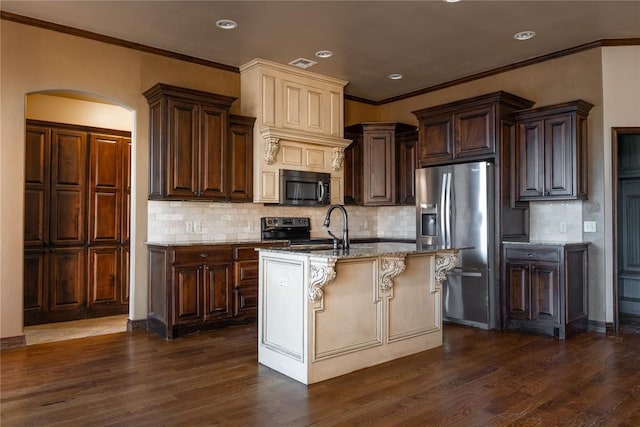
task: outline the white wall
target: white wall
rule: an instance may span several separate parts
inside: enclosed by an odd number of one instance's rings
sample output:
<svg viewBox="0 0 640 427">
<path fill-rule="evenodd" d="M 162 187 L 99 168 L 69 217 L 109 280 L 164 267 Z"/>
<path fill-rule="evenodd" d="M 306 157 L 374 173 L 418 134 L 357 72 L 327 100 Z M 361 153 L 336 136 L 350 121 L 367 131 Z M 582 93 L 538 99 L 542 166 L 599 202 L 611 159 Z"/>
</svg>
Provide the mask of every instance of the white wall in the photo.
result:
<svg viewBox="0 0 640 427">
<path fill-rule="evenodd" d="M 602 157 L 604 162 L 603 184 L 604 190 L 604 207 L 613 207 L 611 194 L 614 184 L 612 178 L 611 143 L 612 127 L 640 127 L 640 46 L 604 47 L 602 54 L 603 100 L 603 144 L 599 153 Z M 613 271 L 615 267 L 613 263 L 613 209 L 605 208 L 604 227 L 605 233 L 604 250 L 607 255 L 605 264 L 606 314 L 606 321 L 611 323 L 614 319 L 613 287 L 617 285 L 613 283 Z"/>
</svg>

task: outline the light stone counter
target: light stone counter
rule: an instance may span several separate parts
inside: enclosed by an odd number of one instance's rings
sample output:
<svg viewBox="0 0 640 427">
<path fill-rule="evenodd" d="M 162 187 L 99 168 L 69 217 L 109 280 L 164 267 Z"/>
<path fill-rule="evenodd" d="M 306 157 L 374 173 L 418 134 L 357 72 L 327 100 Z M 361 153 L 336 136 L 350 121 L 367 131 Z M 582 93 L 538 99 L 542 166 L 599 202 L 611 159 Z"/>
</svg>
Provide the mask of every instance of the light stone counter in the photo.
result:
<svg viewBox="0 0 640 427">
<path fill-rule="evenodd" d="M 458 249 L 442 249 L 434 248 L 417 250 L 415 244 L 395 243 L 354 244 L 348 252 L 336 251 L 326 247 L 310 246 L 260 249 L 258 325 L 258 361 L 307 385 L 442 345 L 442 320 L 441 285 L 447 271 L 456 266 Z"/>
</svg>

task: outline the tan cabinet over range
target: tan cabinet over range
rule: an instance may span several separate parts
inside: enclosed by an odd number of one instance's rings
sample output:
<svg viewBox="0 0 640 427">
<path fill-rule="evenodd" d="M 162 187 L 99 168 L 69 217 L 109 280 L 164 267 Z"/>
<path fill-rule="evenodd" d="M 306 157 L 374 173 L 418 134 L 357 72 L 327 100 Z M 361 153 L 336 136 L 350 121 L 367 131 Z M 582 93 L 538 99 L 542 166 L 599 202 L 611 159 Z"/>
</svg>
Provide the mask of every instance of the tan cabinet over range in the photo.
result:
<svg viewBox="0 0 640 427">
<path fill-rule="evenodd" d="M 277 203 L 279 199 L 279 170 L 286 169 L 331 173 L 331 203 L 343 203 L 343 167 L 344 149 L 351 141 L 343 139 L 343 88 L 348 82 L 261 59 L 255 59 L 241 67 L 241 114 L 257 117 L 254 133 L 254 202 Z"/>
</svg>

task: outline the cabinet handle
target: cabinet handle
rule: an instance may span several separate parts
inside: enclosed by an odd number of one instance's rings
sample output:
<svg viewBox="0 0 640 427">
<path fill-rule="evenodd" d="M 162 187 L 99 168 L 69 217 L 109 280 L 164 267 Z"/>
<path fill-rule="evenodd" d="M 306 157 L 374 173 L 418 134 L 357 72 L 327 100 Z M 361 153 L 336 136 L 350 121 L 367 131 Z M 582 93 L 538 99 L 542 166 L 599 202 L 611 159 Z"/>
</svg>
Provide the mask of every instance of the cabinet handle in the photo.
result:
<svg viewBox="0 0 640 427">
<path fill-rule="evenodd" d="M 532 267 L 531 265 L 531 270 L 534 271 L 535 271 L 536 267 L 534 264 Z"/>
<path fill-rule="evenodd" d="M 533 253 L 529 253 L 528 252 L 527 257 L 532 258 L 535 256 Z"/>
<path fill-rule="evenodd" d="M 200 253 L 199 256 L 201 258 L 207 258 L 208 256 L 208 254 L 206 253 Z"/>
</svg>

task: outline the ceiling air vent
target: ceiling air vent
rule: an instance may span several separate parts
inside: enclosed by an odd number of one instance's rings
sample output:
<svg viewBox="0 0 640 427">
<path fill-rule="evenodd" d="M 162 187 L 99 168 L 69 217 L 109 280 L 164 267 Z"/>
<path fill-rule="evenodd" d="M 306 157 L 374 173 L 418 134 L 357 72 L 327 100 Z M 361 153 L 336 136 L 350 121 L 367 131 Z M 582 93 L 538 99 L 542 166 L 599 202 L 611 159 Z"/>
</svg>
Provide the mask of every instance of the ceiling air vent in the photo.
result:
<svg viewBox="0 0 640 427">
<path fill-rule="evenodd" d="M 308 68 L 316 64 L 317 64 L 317 62 L 303 58 L 299 58 L 289 62 L 289 66 L 290 65 L 304 69 Z"/>
</svg>

